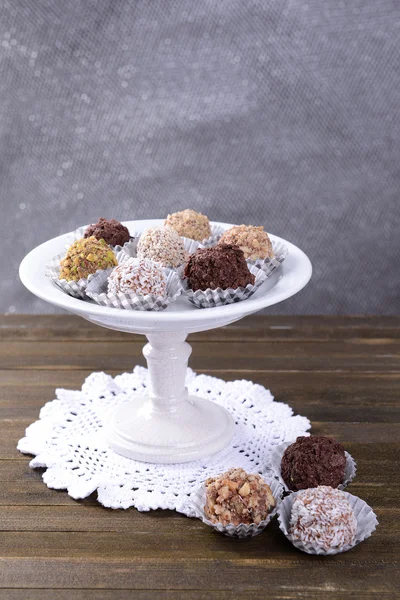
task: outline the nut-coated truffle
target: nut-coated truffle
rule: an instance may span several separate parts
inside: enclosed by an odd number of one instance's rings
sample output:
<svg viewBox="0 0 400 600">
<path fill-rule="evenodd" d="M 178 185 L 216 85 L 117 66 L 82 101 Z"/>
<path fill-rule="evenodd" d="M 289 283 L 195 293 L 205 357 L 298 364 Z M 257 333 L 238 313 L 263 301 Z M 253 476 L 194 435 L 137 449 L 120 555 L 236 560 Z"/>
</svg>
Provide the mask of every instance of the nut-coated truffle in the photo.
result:
<svg viewBox="0 0 400 600">
<path fill-rule="evenodd" d="M 169 214 L 165 222 L 165 225 L 173 228 L 180 235 L 200 242 L 207 239 L 211 236 L 211 230 L 208 217 L 191 209 L 187 209 L 180 212 Z"/>
<path fill-rule="evenodd" d="M 166 297 L 166 279 L 162 267 L 158 264 L 147 259 L 131 258 L 115 268 L 110 275 L 108 279 L 108 292 L 114 294 L 122 293 L 127 294 L 133 293 L 143 295 L 151 295 L 159 297 Z"/>
<path fill-rule="evenodd" d="M 184 263 L 188 259 L 188 254 L 185 249 L 183 241 L 176 231 L 169 227 L 154 227 L 144 231 L 139 240 L 137 251 L 138 258 L 146 258 L 159 263 L 165 267 L 170 267 L 174 268 Z"/>
<path fill-rule="evenodd" d="M 114 266 L 118 264 L 117 259 L 112 249 L 103 239 L 99 240 L 92 236 L 85 239 L 83 238 L 75 241 L 68 250 L 65 258 L 60 261 L 61 269 L 59 279 L 64 279 L 68 281 L 75 280 L 86 279 L 89 275 L 94 273 L 98 270 L 103 270 Z"/>
<path fill-rule="evenodd" d="M 239 246 L 244 253 L 245 258 L 254 260 L 259 259 L 272 258 L 274 255 L 271 242 L 269 237 L 262 226 L 251 226 L 241 225 L 239 226 L 234 226 L 224 232 L 219 241 L 219 243 L 233 244 Z"/>
<path fill-rule="evenodd" d="M 229 288 L 236 289 L 240 287 L 245 287 L 249 284 L 254 284 L 255 277 L 249 270 L 242 251 L 237 246 L 229 245 L 219 245 L 205 249 L 201 248 L 191 255 L 184 269 L 184 277 L 187 278 L 189 288 L 194 291 L 220 288 L 224 290 Z"/>
<path fill-rule="evenodd" d="M 292 506 L 289 531 L 294 540 L 303 542 L 324 550 L 339 549 L 346 545 L 350 545 L 354 542 L 357 526 L 357 520 L 346 496 L 342 491 L 326 486 L 321 486 L 316 488 L 312 488 L 298 492 Z"/>
<path fill-rule="evenodd" d="M 282 477 L 289 489 L 296 491 L 303 489 L 316 487 L 321 485 L 335 488 L 343 482 L 346 463 L 346 458 L 344 449 L 342 445 L 332 438 L 320 436 L 312 436 L 308 437 L 302 436 L 297 438 L 296 442 L 287 447 L 282 457 L 281 464 L 281 473 Z"/>
<path fill-rule="evenodd" d="M 221 523 L 225 526 L 229 524 L 238 525 L 242 523 L 247 524 L 258 524 L 265 519 L 275 506 L 275 501 L 271 489 L 258 474 L 247 474 L 242 468 L 233 468 L 218 477 L 207 479 L 205 484 L 206 488 L 206 504 L 204 508 L 206 517 L 213 523 Z"/>
<path fill-rule="evenodd" d="M 130 240 L 130 236 L 128 228 L 118 221 L 114 219 L 108 219 L 101 217 L 98 222 L 89 226 L 86 230 L 84 236 L 86 238 L 93 236 L 98 240 L 103 239 L 108 244 L 112 246 L 123 245 Z"/>
</svg>

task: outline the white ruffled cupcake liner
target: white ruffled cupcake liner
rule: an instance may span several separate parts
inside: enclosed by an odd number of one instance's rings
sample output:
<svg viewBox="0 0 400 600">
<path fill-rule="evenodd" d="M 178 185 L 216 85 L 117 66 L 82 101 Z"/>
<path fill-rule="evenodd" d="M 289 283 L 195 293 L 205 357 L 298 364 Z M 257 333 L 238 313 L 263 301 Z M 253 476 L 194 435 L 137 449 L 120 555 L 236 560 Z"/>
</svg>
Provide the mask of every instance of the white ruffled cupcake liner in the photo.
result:
<svg viewBox="0 0 400 600">
<path fill-rule="evenodd" d="M 86 230 L 87 230 L 88 226 L 82 226 L 70 233 L 68 237 L 68 242 L 65 247 L 67 251 L 71 245 L 76 241 L 83 238 Z M 109 246 L 117 253 L 123 250 L 129 253 L 132 247 L 135 242 L 135 234 L 133 237 L 131 234 L 131 239 L 122 246 L 118 245 L 114 246 Z M 136 244 L 137 246 L 137 241 Z"/>
<path fill-rule="evenodd" d="M 202 241 L 201 244 L 204 247 L 211 247 L 217 244 L 220 238 L 224 232 L 224 228 L 220 226 L 216 225 L 210 224 L 211 233 L 210 237 Z"/>
<path fill-rule="evenodd" d="M 270 457 L 269 463 L 269 467 L 271 474 L 284 488 L 285 492 L 294 493 L 293 490 L 290 490 L 284 481 L 281 475 L 281 462 L 283 454 L 287 447 L 293 444 L 296 440 L 280 444 L 273 447 Z M 355 477 L 357 469 L 356 463 L 352 456 L 345 450 L 346 462 L 344 480 L 336 489 L 343 490 L 351 483 Z"/>
<path fill-rule="evenodd" d="M 255 284 L 249 284 L 245 287 L 240 287 L 236 289 L 229 288 L 225 290 L 220 288 L 194 291 L 189 288 L 186 279 L 183 279 L 183 269 L 181 268 L 178 272 L 182 280 L 182 284 L 184 293 L 192 304 L 199 308 L 210 308 L 238 302 L 245 300 L 253 295 L 262 284 L 266 281 L 267 277 L 264 271 L 254 266 L 249 267 L 250 272 L 255 275 Z"/>
<path fill-rule="evenodd" d="M 278 510 L 278 520 L 280 529 L 294 546 L 300 550 L 309 554 L 324 555 L 324 556 L 333 555 L 348 551 L 372 535 L 379 523 L 376 516 L 371 507 L 358 497 L 352 495 L 347 492 L 343 492 L 349 502 L 357 520 L 357 525 L 355 538 L 352 544 L 347 544 L 339 548 L 333 548 L 326 550 L 320 546 L 314 543 L 304 543 L 298 540 L 293 539 L 293 536 L 289 533 L 292 508 L 294 500 L 299 492 L 295 492 L 286 497 L 281 503 Z"/>
<path fill-rule="evenodd" d="M 213 523 L 205 516 L 204 508 L 206 501 L 206 492 L 205 485 L 202 485 L 190 499 L 190 504 L 191 514 L 195 517 L 201 519 L 203 523 L 223 534 L 231 537 L 242 538 L 247 538 L 256 536 L 262 533 L 277 512 L 282 501 L 283 488 L 277 481 L 263 478 L 270 487 L 275 500 L 275 507 L 267 517 L 257 525 L 255 523 L 247 525 L 243 523 L 237 526 L 230 524 L 225 526 L 220 523 Z"/>
<path fill-rule="evenodd" d="M 101 271 L 95 274 L 91 279 L 86 290 L 86 295 L 100 305 L 116 308 L 120 308 L 128 310 L 155 311 L 159 311 L 163 310 L 177 299 L 182 292 L 182 287 L 180 279 L 176 272 L 171 269 L 163 269 L 165 275 L 167 280 L 167 296 L 144 295 L 132 293 L 108 293 L 108 279 L 113 269 L 109 269 L 106 271 Z M 119 265 L 123 264 L 127 260 L 131 258 L 123 249 L 117 256 Z"/>
<path fill-rule="evenodd" d="M 272 242 L 274 257 L 267 257 L 264 259 L 245 259 L 249 267 L 254 266 L 264 271 L 268 277 L 283 263 L 287 256 L 289 251 L 287 247 L 282 241 Z"/>
<path fill-rule="evenodd" d="M 92 274 L 87 278 L 83 278 L 77 281 L 73 280 L 59 279 L 61 268 L 60 261 L 65 258 L 65 253 L 56 256 L 45 265 L 45 276 L 49 278 L 66 293 L 72 297 L 85 300 L 87 299 L 86 290 L 89 283 L 96 275 L 104 273 L 111 273 L 112 268 L 105 270 L 99 270 Z"/>
</svg>

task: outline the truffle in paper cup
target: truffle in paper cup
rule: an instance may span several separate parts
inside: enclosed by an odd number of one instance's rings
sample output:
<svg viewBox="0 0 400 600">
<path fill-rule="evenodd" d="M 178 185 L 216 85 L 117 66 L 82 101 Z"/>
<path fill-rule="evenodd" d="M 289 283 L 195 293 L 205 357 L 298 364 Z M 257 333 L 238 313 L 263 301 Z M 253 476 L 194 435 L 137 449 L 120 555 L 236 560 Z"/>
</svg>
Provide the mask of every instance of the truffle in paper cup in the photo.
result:
<svg viewBox="0 0 400 600">
<path fill-rule="evenodd" d="M 271 471 L 271 475 L 281 484 L 286 492 L 293 493 L 293 492 L 287 485 L 283 479 L 281 473 L 281 463 L 282 457 L 287 447 L 294 443 L 296 440 L 280 444 L 273 447 L 270 457 L 269 463 L 269 467 Z M 357 468 L 356 463 L 351 455 L 345 450 L 346 463 L 343 482 L 336 488 L 343 491 L 355 477 Z"/>
<path fill-rule="evenodd" d="M 71 245 L 76 241 L 84 237 L 85 232 L 89 226 L 82 226 L 70 233 L 68 237 L 68 242 L 65 247 L 67 251 Z M 117 253 L 123 250 L 129 254 L 130 254 L 137 245 L 137 240 L 135 244 L 135 239 L 136 233 L 135 235 L 131 235 L 131 239 L 122 246 L 118 245 L 114 246 L 109 246 Z"/>
<path fill-rule="evenodd" d="M 276 242 L 272 242 L 273 247 L 274 255 L 273 257 L 267 257 L 263 259 L 258 259 L 254 260 L 249 258 L 246 261 L 249 267 L 254 266 L 264 271 L 268 277 L 283 263 L 286 258 L 288 254 L 288 248 L 282 242 L 278 241 Z"/>
<path fill-rule="evenodd" d="M 132 293 L 110 293 L 108 290 L 108 279 L 113 270 L 98 272 L 91 280 L 86 290 L 86 294 L 93 300 L 100 305 L 129 310 L 156 311 L 164 310 L 170 304 L 178 298 L 182 291 L 180 279 L 176 272 L 171 269 L 163 269 L 166 279 L 166 296 L 145 295 Z M 132 258 L 122 251 L 118 255 L 119 266 Z"/>
<path fill-rule="evenodd" d="M 209 308 L 239 302 L 245 300 L 253 295 L 260 286 L 266 281 L 267 277 L 264 271 L 254 266 L 249 267 L 250 272 L 255 275 L 255 280 L 254 284 L 249 284 L 245 287 L 240 287 L 236 289 L 229 288 L 225 290 L 220 288 L 194 291 L 189 288 L 186 279 L 182 279 L 183 290 L 189 301 L 199 308 Z M 178 272 L 181 278 L 183 278 L 183 272 L 185 270 L 181 268 Z"/>
<path fill-rule="evenodd" d="M 293 503 L 295 499 L 300 492 L 294 492 L 285 498 L 281 503 L 278 509 L 278 520 L 280 529 L 294 546 L 300 550 L 309 554 L 324 555 L 333 555 L 348 551 L 372 535 L 379 523 L 376 516 L 371 507 L 358 497 L 352 495 L 347 492 L 342 492 L 347 499 L 355 515 L 357 522 L 355 537 L 351 544 L 346 544 L 341 547 L 333 548 L 326 550 L 320 546 L 314 543 L 304 543 L 300 540 L 294 539 L 290 532 L 290 522 Z M 318 488 L 309 488 L 313 490 Z"/>
<path fill-rule="evenodd" d="M 134 232 L 133 236 L 133 240 L 125 245 L 122 249 L 125 253 L 134 258 L 137 257 L 137 247 L 141 236 L 144 231 L 139 232 Z M 203 246 L 200 242 L 184 237 L 180 236 L 183 242 L 185 250 L 189 256 L 195 252 L 198 248 L 202 248 Z M 171 267 L 164 267 L 172 270 L 176 270 L 180 268 L 179 266 L 175 268 Z"/>
<path fill-rule="evenodd" d="M 192 515 L 202 520 L 204 524 L 209 526 L 221 533 L 230 537 L 243 538 L 247 538 L 256 536 L 262 533 L 277 512 L 281 503 L 283 490 L 281 485 L 276 481 L 262 478 L 270 487 L 275 500 L 275 506 L 265 519 L 258 524 L 241 524 L 237 526 L 230 524 L 225 526 L 220 523 L 213 523 L 205 516 L 204 507 L 206 503 L 206 489 L 204 484 L 195 492 L 190 501 L 190 506 Z"/>
<path fill-rule="evenodd" d="M 65 258 L 65 254 L 59 254 L 46 264 L 45 269 L 45 275 L 49 278 L 66 293 L 74 298 L 83 299 L 87 299 L 86 290 L 89 283 L 96 275 L 103 273 L 110 273 L 113 269 L 99 270 L 94 274 L 90 274 L 88 278 L 84 278 L 77 281 L 73 280 L 59 279 L 61 268 L 60 261 Z"/>
</svg>

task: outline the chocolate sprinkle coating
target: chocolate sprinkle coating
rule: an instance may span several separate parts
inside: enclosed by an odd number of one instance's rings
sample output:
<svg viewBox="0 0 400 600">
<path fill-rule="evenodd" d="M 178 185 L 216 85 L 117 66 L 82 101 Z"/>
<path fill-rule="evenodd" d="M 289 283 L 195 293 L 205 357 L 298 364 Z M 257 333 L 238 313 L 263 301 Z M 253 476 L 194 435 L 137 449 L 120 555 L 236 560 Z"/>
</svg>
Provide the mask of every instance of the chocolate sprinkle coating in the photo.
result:
<svg viewBox="0 0 400 600">
<path fill-rule="evenodd" d="M 91 225 L 85 230 L 84 239 L 93 236 L 99 240 L 104 239 L 106 243 L 112 246 L 122 246 L 131 239 L 128 228 L 118 221 L 114 219 L 108 219 L 101 217 L 96 224 Z"/>
<path fill-rule="evenodd" d="M 332 438 L 321 436 L 313 436 L 307 437 L 301 436 L 285 450 L 281 462 L 281 473 L 282 477 L 289 489 L 294 491 L 321 486 L 330 486 L 335 489 L 343 482 L 345 470 L 346 462 L 344 447 L 338 442 Z"/>
<path fill-rule="evenodd" d="M 185 267 L 184 276 L 188 281 L 189 288 L 194 291 L 220 288 L 224 290 L 230 288 L 235 289 L 239 287 L 244 287 L 250 284 L 254 284 L 255 277 L 249 270 L 243 252 L 238 246 L 222 244 L 206 249 L 198 249 L 195 253 L 191 255 Z"/>
</svg>

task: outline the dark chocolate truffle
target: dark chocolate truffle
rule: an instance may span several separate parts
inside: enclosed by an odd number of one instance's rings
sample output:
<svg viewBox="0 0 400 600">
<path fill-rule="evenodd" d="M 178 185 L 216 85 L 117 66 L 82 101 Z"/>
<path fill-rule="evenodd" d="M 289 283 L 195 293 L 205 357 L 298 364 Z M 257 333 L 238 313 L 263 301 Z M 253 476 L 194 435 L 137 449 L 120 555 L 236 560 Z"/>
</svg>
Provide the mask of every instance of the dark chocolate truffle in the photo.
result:
<svg viewBox="0 0 400 600">
<path fill-rule="evenodd" d="M 230 288 L 235 289 L 239 287 L 244 287 L 250 284 L 254 284 L 255 277 L 249 270 L 242 250 L 237 246 L 225 244 L 221 244 L 210 248 L 198 249 L 195 253 L 191 255 L 185 267 L 184 273 L 184 277 L 187 278 L 189 287 L 194 291 L 220 288 L 224 290 Z"/>
<path fill-rule="evenodd" d="M 101 217 L 96 224 L 90 225 L 86 230 L 84 235 L 85 239 L 93 235 L 97 240 L 104 239 L 106 243 L 112 246 L 123 245 L 130 240 L 129 230 L 117 220 L 113 219 L 108 219 Z"/>
<path fill-rule="evenodd" d="M 345 451 L 342 445 L 332 438 L 320 436 L 313 436 L 307 437 L 301 436 L 285 450 L 281 462 L 281 473 L 282 477 L 289 489 L 294 491 L 321 486 L 330 486 L 335 488 L 343 482 L 346 463 Z"/>
</svg>

